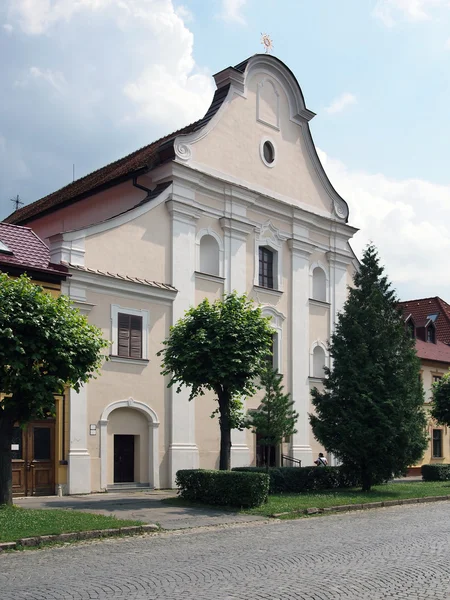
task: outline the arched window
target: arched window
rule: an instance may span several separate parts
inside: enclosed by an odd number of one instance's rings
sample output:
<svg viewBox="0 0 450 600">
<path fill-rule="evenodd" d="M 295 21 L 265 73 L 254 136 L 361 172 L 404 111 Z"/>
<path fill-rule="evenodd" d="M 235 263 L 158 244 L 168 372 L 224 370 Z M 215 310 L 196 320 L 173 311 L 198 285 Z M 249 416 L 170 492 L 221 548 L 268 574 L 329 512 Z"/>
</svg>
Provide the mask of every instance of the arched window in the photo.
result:
<svg viewBox="0 0 450 600">
<path fill-rule="evenodd" d="M 204 235 L 200 241 L 200 271 L 207 274 L 219 276 L 220 274 L 220 249 L 217 241 L 212 235 Z"/>
<path fill-rule="evenodd" d="M 259 249 L 259 286 L 272 289 L 274 288 L 274 255 L 273 251 L 266 247 L 261 246 Z"/>
<path fill-rule="evenodd" d="M 312 295 L 313 299 L 321 301 L 326 302 L 327 298 L 326 290 L 327 284 L 326 279 L 326 275 L 324 271 L 321 267 L 317 267 L 313 269 L 313 274 Z"/>
<path fill-rule="evenodd" d="M 317 345 L 313 351 L 313 377 L 318 378 L 322 378 L 325 376 L 324 371 L 324 367 L 326 363 L 325 351 L 321 346 Z"/>
</svg>

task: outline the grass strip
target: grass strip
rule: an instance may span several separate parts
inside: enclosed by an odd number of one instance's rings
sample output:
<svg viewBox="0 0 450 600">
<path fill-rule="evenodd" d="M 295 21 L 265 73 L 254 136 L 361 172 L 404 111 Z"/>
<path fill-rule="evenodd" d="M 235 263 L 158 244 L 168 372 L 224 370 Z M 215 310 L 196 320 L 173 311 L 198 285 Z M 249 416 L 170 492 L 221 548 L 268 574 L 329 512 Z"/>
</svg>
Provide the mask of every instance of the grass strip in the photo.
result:
<svg viewBox="0 0 450 600">
<path fill-rule="evenodd" d="M 22 538 L 86 531 L 110 529 L 143 524 L 139 521 L 118 519 L 115 517 L 70 510 L 58 509 L 26 509 L 15 506 L 0 506 L 0 542 L 11 542 Z"/>
</svg>

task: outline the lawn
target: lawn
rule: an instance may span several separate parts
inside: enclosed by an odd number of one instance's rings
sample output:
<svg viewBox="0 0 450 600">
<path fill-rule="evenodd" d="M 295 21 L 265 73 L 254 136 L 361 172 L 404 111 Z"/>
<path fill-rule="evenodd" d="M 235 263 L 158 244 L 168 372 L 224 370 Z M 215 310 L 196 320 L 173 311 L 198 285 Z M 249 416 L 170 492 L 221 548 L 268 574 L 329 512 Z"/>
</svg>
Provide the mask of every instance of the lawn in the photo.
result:
<svg viewBox="0 0 450 600">
<path fill-rule="evenodd" d="M 300 494 L 281 494 L 269 496 L 267 503 L 255 508 L 242 510 L 241 513 L 268 516 L 279 513 L 292 512 L 294 517 L 296 512 L 309 508 L 325 508 L 340 505 L 359 504 L 392 500 L 450 495 L 450 481 L 438 482 L 430 482 L 414 481 L 408 482 L 390 483 L 376 486 L 369 492 L 363 492 L 359 489 L 347 489 L 315 492 Z M 205 508 L 203 504 L 186 501 L 180 498 L 171 498 L 162 501 L 171 505 Z M 232 511 L 232 507 L 209 506 L 210 509 Z"/>
<path fill-rule="evenodd" d="M 376 486 L 369 492 L 363 492 L 358 489 L 348 489 L 299 494 L 283 494 L 269 496 L 268 502 L 262 506 L 246 510 L 246 514 L 257 514 L 269 516 L 273 514 L 300 510 L 313 507 L 322 508 L 340 505 L 357 504 L 412 498 L 418 498 L 430 496 L 439 496 L 450 495 L 450 481 L 440 482 L 429 482 L 415 481 L 413 482 L 406 482 L 392 483 Z"/>
<path fill-rule="evenodd" d="M 25 509 L 18 507 L 0 506 L 0 542 L 8 542 L 15 541 L 21 538 L 66 533 L 94 530 L 111 529 L 128 526 L 141 525 L 140 521 L 121 520 L 114 517 L 60 509 L 45 509 L 41 510 Z"/>
</svg>

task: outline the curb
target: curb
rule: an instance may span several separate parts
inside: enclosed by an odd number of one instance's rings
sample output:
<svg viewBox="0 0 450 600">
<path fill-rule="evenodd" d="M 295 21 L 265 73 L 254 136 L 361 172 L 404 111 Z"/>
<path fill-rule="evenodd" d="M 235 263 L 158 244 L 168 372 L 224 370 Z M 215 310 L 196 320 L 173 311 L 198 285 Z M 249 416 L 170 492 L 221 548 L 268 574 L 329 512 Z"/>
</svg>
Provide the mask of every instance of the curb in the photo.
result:
<svg viewBox="0 0 450 600">
<path fill-rule="evenodd" d="M 99 539 L 105 537 L 109 537 L 123 535 L 135 535 L 158 531 L 160 531 L 159 526 L 152 524 L 147 524 L 139 526 L 129 526 L 113 529 L 95 530 L 47 535 L 38 536 L 18 539 L 16 542 L 0 542 L 0 553 L 9 550 L 16 550 L 28 547 L 37 547 L 47 543 L 80 541 L 90 539 Z"/>
<path fill-rule="evenodd" d="M 450 500 L 450 495 L 444 496 L 435 496 L 416 498 L 412 498 L 396 500 L 391 500 L 359 504 L 341 505 L 323 508 L 314 507 L 286 512 L 272 514 L 269 518 L 278 518 L 284 516 L 302 514 L 306 515 L 327 514 L 334 512 L 346 512 L 360 510 L 364 510 L 411 504 L 437 502 Z"/>
</svg>

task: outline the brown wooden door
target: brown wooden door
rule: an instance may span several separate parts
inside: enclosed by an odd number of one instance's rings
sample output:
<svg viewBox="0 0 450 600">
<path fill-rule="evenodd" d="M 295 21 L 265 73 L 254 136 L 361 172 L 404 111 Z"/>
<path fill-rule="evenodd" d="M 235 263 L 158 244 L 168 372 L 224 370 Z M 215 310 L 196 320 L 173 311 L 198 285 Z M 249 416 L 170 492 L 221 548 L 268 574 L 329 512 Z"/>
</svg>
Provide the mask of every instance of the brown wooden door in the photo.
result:
<svg viewBox="0 0 450 600">
<path fill-rule="evenodd" d="M 35 495 L 51 495 L 55 493 L 54 439 L 55 425 L 54 421 L 39 421 L 28 424 L 23 431 L 19 428 L 15 428 L 15 438 L 13 448 L 13 494 L 26 496 Z"/>
<path fill-rule="evenodd" d="M 134 439 L 134 435 L 114 435 L 114 483 L 129 483 L 135 481 L 134 472 L 134 453 L 135 455 Z"/>
</svg>

